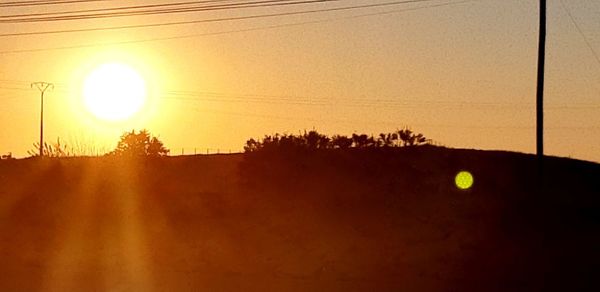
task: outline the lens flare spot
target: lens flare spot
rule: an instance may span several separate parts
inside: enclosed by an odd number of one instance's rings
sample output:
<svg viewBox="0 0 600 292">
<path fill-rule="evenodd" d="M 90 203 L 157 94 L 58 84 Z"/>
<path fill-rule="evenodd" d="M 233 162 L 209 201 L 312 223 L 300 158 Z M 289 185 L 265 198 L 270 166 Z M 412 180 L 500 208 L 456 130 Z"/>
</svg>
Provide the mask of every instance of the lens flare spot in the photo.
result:
<svg viewBox="0 0 600 292">
<path fill-rule="evenodd" d="M 455 183 L 458 188 L 464 190 L 471 188 L 474 182 L 474 179 L 471 173 L 467 171 L 461 171 L 456 175 L 455 179 Z"/>
</svg>

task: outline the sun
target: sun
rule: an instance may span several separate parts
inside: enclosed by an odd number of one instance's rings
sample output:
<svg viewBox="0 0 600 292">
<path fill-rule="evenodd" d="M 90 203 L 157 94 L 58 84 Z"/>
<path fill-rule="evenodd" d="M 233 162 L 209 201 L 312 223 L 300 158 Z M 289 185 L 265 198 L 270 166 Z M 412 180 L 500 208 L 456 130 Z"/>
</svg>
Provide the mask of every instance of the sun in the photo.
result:
<svg viewBox="0 0 600 292">
<path fill-rule="evenodd" d="M 146 87 L 144 79 L 132 68 L 124 64 L 118 63 L 108 63 L 99 66 L 88 75 L 85 80 L 83 86 L 83 93 L 84 103 L 87 110 L 99 119 L 109 121 L 119 121 L 127 119 L 131 117 L 142 109 L 146 100 Z"/>
</svg>

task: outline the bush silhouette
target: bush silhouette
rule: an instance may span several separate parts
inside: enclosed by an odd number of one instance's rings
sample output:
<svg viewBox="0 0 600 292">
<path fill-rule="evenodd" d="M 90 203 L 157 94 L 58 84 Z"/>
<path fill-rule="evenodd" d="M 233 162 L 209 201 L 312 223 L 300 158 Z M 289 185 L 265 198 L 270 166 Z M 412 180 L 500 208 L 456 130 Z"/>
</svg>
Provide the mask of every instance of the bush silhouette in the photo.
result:
<svg viewBox="0 0 600 292">
<path fill-rule="evenodd" d="M 340 135 L 334 135 L 331 140 L 331 147 L 333 148 L 346 149 L 352 147 L 353 139 L 346 136 Z"/>
<path fill-rule="evenodd" d="M 269 151 L 280 150 L 278 151 L 301 150 L 307 150 L 312 151 L 320 149 L 337 149 L 360 148 L 379 148 L 402 147 L 425 145 L 431 144 L 431 140 L 427 139 L 422 133 L 415 133 L 411 130 L 406 128 L 392 133 L 380 133 L 377 138 L 371 135 L 353 133 L 350 137 L 341 135 L 334 135 L 331 138 L 314 130 L 299 135 L 283 134 L 266 135 L 262 140 L 252 138 L 246 141 L 244 148 L 245 152 Z"/>
<path fill-rule="evenodd" d="M 413 146 L 426 144 L 428 143 L 428 139 L 423 136 L 425 135 L 418 133 L 413 133 L 410 129 L 406 128 L 405 129 L 399 130 L 398 131 L 398 136 L 401 141 L 403 146 Z"/>
<path fill-rule="evenodd" d="M 142 130 L 137 133 L 133 129 L 131 132 L 127 132 L 122 135 L 115 150 L 109 153 L 116 156 L 137 157 L 142 157 L 146 156 L 155 157 L 159 157 L 168 155 L 169 151 L 157 137 L 152 137 L 147 130 Z"/>
<path fill-rule="evenodd" d="M 12 152 L 8 152 L 8 154 L 2 155 L 0 156 L 0 160 L 11 160 L 16 159 L 12 156 Z"/>
</svg>

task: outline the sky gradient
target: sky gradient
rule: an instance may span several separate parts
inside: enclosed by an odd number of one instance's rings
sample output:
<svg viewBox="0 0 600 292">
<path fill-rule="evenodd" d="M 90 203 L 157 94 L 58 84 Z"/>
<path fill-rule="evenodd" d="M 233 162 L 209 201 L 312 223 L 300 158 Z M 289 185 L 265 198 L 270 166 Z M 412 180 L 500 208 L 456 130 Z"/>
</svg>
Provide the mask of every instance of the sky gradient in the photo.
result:
<svg viewBox="0 0 600 292">
<path fill-rule="evenodd" d="M 206 151 L 206 148 L 239 151 L 248 138 L 269 134 L 316 129 L 326 134 L 366 133 L 375 135 L 407 126 L 446 146 L 462 148 L 495 149 L 533 153 L 535 149 L 535 98 L 538 18 L 538 0 L 435 1 L 379 7 L 221 22 L 116 30 L 22 36 L 0 36 L 0 98 L 3 110 L 0 120 L 0 153 L 23 157 L 39 136 L 39 92 L 29 88 L 29 83 L 36 81 L 54 82 L 56 89 L 47 93 L 45 103 L 45 137 L 47 141 L 61 140 L 111 150 L 124 130 L 145 128 L 157 135 L 174 154 Z M 600 21 L 600 3 L 592 0 L 549 0 L 546 75 L 546 109 L 545 150 L 547 154 L 600 162 Z M 150 94 L 146 108 L 132 119 L 116 123 L 98 121 L 82 107 L 81 88 L 84 78 L 94 67 L 107 62 L 121 62 L 135 68 L 146 80 Z M 0 23 L 0 34 L 198 20 L 394 2 L 380 1 L 345 0 L 328 3 L 222 11 L 26 24 Z M 141 1 L 101 1 L 96 3 L 17 8 L 0 8 L 0 15 L 137 5 Z"/>
</svg>

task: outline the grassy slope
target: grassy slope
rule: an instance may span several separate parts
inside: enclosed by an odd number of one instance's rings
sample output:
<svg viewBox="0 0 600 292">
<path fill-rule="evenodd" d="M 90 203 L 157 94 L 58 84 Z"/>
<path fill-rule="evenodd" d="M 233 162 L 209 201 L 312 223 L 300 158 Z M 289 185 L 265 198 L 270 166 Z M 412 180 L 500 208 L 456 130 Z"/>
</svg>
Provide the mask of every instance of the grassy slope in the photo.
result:
<svg viewBox="0 0 600 292">
<path fill-rule="evenodd" d="M 600 165 L 581 161 L 553 158 L 546 160 L 544 187 L 540 193 L 535 183 L 536 164 L 533 156 L 511 153 L 423 147 L 393 151 L 342 151 L 287 155 L 223 155 L 171 158 L 154 161 L 129 162 L 107 159 L 74 159 L 1 161 L 0 169 L 0 291 L 66 290 L 223 291 L 444 291 L 588 290 L 598 275 Z M 453 176 L 461 169 L 472 171 L 476 183 L 469 191 L 458 191 L 453 184 Z"/>
</svg>

